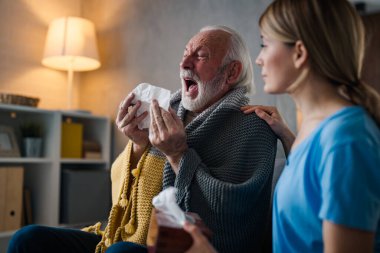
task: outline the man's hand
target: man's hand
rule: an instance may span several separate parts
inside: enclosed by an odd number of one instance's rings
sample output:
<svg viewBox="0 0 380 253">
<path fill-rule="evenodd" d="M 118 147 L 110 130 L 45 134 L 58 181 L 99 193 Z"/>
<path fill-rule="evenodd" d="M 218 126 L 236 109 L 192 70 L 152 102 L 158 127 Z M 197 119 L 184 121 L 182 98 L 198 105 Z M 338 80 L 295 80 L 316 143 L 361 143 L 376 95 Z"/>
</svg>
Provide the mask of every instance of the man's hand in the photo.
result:
<svg viewBox="0 0 380 253">
<path fill-rule="evenodd" d="M 173 109 L 169 108 L 169 112 L 164 110 L 160 108 L 157 101 L 153 100 L 151 104 L 151 122 L 149 130 L 149 139 L 152 145 L 159 149 L 166 156 L 174 171 L 177 175 L 180 160 L 188 147 L 186 141 L 186 136 L 185 129 L 181 120 L 176 114 Z"/>
<path fill-rule="evenodd" d="M 131 165 L 133 168 L 137 166 L 137 164 L 149 143 L 148 130 L 140 130 L 137 126 L 148 114 L 148 112 L 144 112 L 144 113 L 137 117 L 136 116 L 137 111 L 141 105 L 141 101 L 137 101 L 135 105 L 132 104 L 133 98 L 136 96 L 131 92 L 120 104 L 119 111 L 116 118 L 116 124 L 119 130 L 133 142 L 133 153 L 131 159 Z"/>
<path fill-rule="evenodd" d="M 184 253 L 217 253 L 217 252 L 210 243 L 207 238 L 203 235 L 201 231 L 196 225 L 188 223 L 185 223 L 184 228 L 184 230 L 188 232 L 192 237 L 193 239 L 193 243 L 189 250 L 188 250 Z"/>
</svg>

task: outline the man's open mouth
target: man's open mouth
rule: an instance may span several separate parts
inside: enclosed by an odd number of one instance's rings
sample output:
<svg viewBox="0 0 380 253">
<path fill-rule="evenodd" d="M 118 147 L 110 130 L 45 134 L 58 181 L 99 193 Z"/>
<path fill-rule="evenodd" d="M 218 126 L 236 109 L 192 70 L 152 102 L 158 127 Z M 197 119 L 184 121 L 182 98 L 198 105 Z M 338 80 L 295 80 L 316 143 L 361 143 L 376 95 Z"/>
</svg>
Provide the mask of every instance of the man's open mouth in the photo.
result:
<svg viewBox="0 0 380 253">
<path fill-rule="evenodd" d="M 196 89 L 197 89 L 198 85 L 198 83 L 194 80 L 190 78 L 186 78 L 185 76 L 184 81 L 186 85 L 186 90 L 187 92 L 191 92 L 191 90 Z"/>
</svg>

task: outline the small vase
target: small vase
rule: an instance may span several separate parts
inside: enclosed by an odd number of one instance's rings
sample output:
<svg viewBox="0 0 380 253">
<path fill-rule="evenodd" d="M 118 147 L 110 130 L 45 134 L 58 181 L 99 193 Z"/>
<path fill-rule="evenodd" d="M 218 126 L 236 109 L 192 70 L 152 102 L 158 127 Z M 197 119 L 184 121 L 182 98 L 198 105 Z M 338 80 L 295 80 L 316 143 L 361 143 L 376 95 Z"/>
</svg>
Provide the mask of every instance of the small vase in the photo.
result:
<svg viewBox="0 0 380 253">
<path fill-rule="evenodd" d="M 41 155 L 42 142 L 42 138 L 41 138 L 28 137 L 23 139 L 24 149 L 24 153 L 25 157 L 40 157 Z"/>
</svg>

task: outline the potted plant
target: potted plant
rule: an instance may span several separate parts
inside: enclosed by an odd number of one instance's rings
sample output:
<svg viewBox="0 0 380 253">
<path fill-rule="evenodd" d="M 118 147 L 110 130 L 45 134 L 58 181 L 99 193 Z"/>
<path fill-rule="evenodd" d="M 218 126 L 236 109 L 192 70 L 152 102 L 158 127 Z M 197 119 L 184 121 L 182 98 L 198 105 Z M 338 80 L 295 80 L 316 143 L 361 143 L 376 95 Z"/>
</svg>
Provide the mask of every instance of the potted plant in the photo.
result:
<svg viewBox="0 0 380 253">
<path fill-rule="evenodd" d="M 20 127 L 23 144 L 23 149 L 25 158 L 26 157 L 39 157 L 41 156 L 42 144 L 42 135 L 43 131 L 42 127 L 43 126 L 38 123 L 32 122 L 23 123 Z"/>
</svg>

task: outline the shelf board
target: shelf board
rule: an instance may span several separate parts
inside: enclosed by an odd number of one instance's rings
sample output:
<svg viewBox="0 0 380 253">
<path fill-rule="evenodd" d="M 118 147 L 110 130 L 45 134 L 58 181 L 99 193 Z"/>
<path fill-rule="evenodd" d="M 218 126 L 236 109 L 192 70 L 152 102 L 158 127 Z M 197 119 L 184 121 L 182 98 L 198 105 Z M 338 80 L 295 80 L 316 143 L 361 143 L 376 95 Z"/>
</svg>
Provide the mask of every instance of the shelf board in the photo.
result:
<svg viewBox="0 0 380 253">
<path fill-rule="evenodd" d="M 7 238 L 13 236 L 13 234 L 18 230 L 12 230 L 8 231 L 1 231 L 0 234 L 0 238 Z"/>
<path fill-rule="evenodd" d="M 7 104 L 0 103 L 0 110 L 4 110 L 12 112 L 12 111 L 17 112 L 38 113 L 53 114 L 54 112 L 54 111 L 28 106 L 19 105 Z"/>
<path fill-rule="evenodd" d="M 34 158 L 22 157 L 18 157 L 10 158 L 12 157 L 8 157 L 6 158 L 0 158 L 0 163 L 16 163 L 20 164 L 37 163 L 51 163 L 52 161 L 52 159 L 50 158 Z"/>
<path fill-rule="evenodd" d="M 102 121 L 107 120 L 108 122 L 108 117 L 97 115 L 95 115 L 89 112 L 77 110 L 61 110 L 60 113 L 65 117 L 70 117 L 79 118 L 86 119 L 84 118 L 91 119 L 100 120 Z"/>
<path fill-rule="evenodd" d="M 63 158 L 59 161 L 64 164 L 106 164 L 107 162 L 106 160 L 100 159 L 83 159 L 67 158 Z"/>
</svg>

